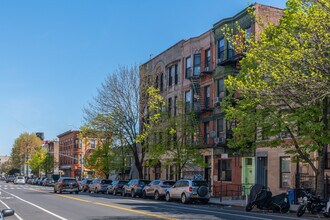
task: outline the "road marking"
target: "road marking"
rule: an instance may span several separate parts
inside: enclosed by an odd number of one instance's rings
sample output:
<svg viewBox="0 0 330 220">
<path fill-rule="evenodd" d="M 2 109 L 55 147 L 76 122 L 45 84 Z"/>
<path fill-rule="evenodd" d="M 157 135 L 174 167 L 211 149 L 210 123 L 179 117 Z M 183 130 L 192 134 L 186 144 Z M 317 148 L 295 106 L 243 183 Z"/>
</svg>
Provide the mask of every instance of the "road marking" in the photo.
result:
<svg viewBox="0 0 330 220">
<path fill-rule="evenodd" d="M 19 220 L 23 220 L 23 218 L 21 218 L 14 210 L 14 214 Z M 1 200 L 0 201 L 6 208 L 10 209 L 10 207 L 5 203 Z"/>
<path fill-rule="evenodd" d="M 52 194 L 55 196 L 61 197 L 65 198 L 82 202 L 84 202 L 97 205 L 104 206 L 116 209 L 127 211 L 140 214 L 147 216 L 153 217 L 161 219 L 173 220 L 177 220 L 174 218 L 170 218 L 163 215 L 155 214 L 143 211 L 136 210 L 130 209 L 132 208 L 127 208 L 120 206 L 107 204 L 98 202 L 94 202 L 89 200 L 82 199 L 69 196 L 57 194 Z M 32 189 L 29 190 L 34 191 L 40 192 L 44 193 L 46 193 L 48 192 Z"/>
<path fill-rule="evenodd" d="M 45 212 L 58 218 L 62 220 L 69 220 L 65 218 L 58 215 L 43 208 L 31 202 L 25 200 L 15 195 L 5 191 L 1 189 L 0 190 L 22 201 L 35 207 Z"/>
</svg>

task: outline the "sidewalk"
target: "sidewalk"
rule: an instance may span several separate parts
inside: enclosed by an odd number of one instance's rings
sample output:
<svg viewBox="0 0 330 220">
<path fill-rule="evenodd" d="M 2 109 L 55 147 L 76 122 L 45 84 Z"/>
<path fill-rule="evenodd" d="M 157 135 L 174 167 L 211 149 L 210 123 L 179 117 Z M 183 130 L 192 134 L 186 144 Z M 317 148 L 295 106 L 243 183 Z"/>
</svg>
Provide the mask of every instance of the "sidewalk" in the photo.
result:
<svg viewBox="0 0 330 220">
<path fill-rule="evenodd" d="M 221 203 L 220 201 L 220 198 L 215 197 L 211 197 L 209 201 L 209 204 L 214 204 L 218 205 L 227 206 L 238 207 L 245 208 L 247 201 L 245 200 L 236 200 L 228 198 L 223 198 Z M 292 212 L 296 212 L 299 206 L 300 205 L 292 204 L 290 206 L 290 211 Z"/>
</svg>

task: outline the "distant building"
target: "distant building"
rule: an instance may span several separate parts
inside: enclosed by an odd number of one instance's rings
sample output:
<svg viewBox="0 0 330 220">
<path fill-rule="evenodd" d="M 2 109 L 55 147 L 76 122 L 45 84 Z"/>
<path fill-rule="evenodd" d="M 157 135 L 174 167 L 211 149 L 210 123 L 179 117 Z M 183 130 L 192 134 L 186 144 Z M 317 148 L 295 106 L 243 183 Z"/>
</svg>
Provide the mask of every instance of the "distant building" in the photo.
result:
<svg viewBox="0 0 330 220">
<path fill-rule="evenodd" d="M 10 160 L 10 156 L 0 156 L 0 175 L 3 175 L 5 172 L 5 164 Z"/>
<path fill-rule="evenodd" d="M 46 147 L 49 153 L 53 159 L 53 174 L 58 175 L 59 173 L 59 141 L 45 141 L 44 147 Z"/>
</svg>

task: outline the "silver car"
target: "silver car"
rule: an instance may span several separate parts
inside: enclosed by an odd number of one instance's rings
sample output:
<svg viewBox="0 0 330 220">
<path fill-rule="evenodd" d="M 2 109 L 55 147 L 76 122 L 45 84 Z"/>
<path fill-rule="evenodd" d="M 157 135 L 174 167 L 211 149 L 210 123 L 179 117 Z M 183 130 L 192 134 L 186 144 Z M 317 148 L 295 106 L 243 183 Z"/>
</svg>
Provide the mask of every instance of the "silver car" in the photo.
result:
<svg viewBox="0 0 330 220">
<path fill-rule="evenodd" d="M 14 180 L 14 184 L 25 184 L 25 178 L 22 176 L 17 176 Z"/>
<path fill-rule="evenodd" d="M 194 180 L 179 180 L 169 189 L 167 191 L 165 197 L 166 201 L 177 200 L 181 200 L 182 203 L 187 203 L 191 201 L 196 201 L 196 200 L 201 202 L 204 204 L 208 203 L 210 196 L 208 185 L 206 181 Z"/>
<path fill-rule="evenodd" d="M 153 181 L 144 187 L 142 194 L 143 198 L 152 197 L 156 200 L 158 200 L 165 197 L 165 194 L 168 189 L 172 187 L 175 183 L 175 181 L 156 180 Z"/>
</svg>

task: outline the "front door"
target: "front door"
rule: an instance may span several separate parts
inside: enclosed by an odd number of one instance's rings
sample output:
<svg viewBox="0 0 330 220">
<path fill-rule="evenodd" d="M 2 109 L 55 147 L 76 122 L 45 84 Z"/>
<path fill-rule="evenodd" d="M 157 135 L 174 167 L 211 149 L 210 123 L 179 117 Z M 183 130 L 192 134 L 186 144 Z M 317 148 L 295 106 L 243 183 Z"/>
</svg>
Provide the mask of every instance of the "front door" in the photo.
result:
<svg viewBox="0 0 330 220">
<path fill-rule="evenodd" d="M 245 195 L 249 193 L 250 189 L 250 187 L 254 184 L 255 180 L 254 182 L 255 175 L 254 177 L 253 160 L 255 158 L 249 157 L 245 158 L 243 158 L 243 168 L 242 183 L 242 189 Z"/>
<path fill-rule="evenodd" d="M 267 181 L 268 168 L 267 157 L 257 157 L 257 172 L 256 183 L 259 184 L 263 185 L 267 187 L 268 184 Z"/>
</svg>

